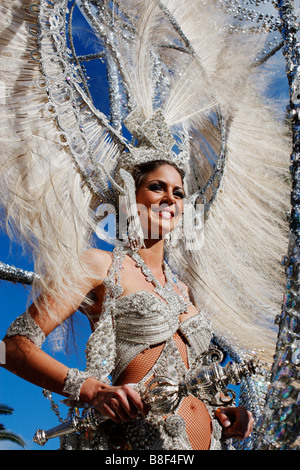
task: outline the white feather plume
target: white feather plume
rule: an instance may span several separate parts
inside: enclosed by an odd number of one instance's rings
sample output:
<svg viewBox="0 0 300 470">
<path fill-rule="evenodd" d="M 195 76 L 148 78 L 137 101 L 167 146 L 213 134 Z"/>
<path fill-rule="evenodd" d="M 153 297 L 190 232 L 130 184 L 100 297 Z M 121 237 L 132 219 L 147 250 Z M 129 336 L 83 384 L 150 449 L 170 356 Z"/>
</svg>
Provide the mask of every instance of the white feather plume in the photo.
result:
<svg viewBox="0 0 300 470">
<path fill-rule="evenodd" d="M 269 359 L 275 346 L 276 330 L 273 319 L 280 312 L 284 291 L 284 271 L 280 261 L 287 252 L 288 242 L 289 176 L 288 172 L 291 141 L 287 127 L 276 120 L 276 115 L 263 97 L 262 77 L 253 60 L 260 49 L 262 39 L 255 36 L 241 38 L 229 33 L 226 24 L 228 19 L 215 9 L 214 2 L 181 2 L 172 0 L 163 2 L 165 9 L 181 28 L 181 37 L 188 38 L 191 54 L 174 52 L 174 48 L 162 48 L 171 36 L 171 30 L 161 9 L 151 1 L 139 3 L 139 9 L 144 8 L 145 14 L 139 11 L 141 20 L 136 49 L 130 51 L 137 63 L 140 57 L 149 56 L 149 43 L 153 54 L 158 53 L 175 73 L 169 77 L 168 93 L 164 97 L 163 113 L 170 127 L 184 123 L 189 131 L 193 173 L 187 183 L 190 194 L 196 190 L 194 179 L 195 172 L 201 182 L 211 173 L 214 162 L 209 161 L 202 150 L 204 144 L 218 152 L 221 144 L 216 125 L 209 115 L 219 109 L 227 120 L 228 148 L 225 171 L 217 198 L 212 206 L 205 227 L 204 243 L 199 256 L 195 253 L 188 256 L 180 251 L 173 253 L 173 262 L 181 274 L 184 268 L 187 282 L 191 286 L 200 305 L 207 310 L 214 321 L 215 328 L 235 335 L 245 346 L 262 349 Z M 149 104 L 141 104 L 141 99 L 149 100 L 154 94 L 148 65 L 138 70 L 143 76 L 131 75 L 133 82 L 143 84 L 144 94 L 136 87 L 131 87 L 131 97 L 135 104 L 143 109 L 146 117 L 152 110 Z M 145 22 L 146 17 L 153 24 L 146 27 Z M 201 148 L 199 135 L 204 143 Z"/>
<path fill-rule="evenodd" d="M 59 141 L 57 127 L 52 115 L 45 106 L 49 102 L 45 89 L 37 87 L 37 81 L 43 84 L 39 62 L 34 61 L 31 52 L 36 49 L 36 38 L 30 34 L 28 29 L 37 19 L 28 11 L 32 2 L 28 0 L 11 2 L 4 0 L 1 4 L 1 25 L 0 44 L 3 50 L 0 60 L 0 79 L 4 85 L 3 102 L 0 109 L 0 130 L 1 152 L 0 175 L 0 193 L 2 212 L 2 221 L 6 226 L 11 237 L 26 245 L 33 257 L 35 273 L 39 276 L 33 286 L 33 296 L 35 300 L 42 291 L 44 296 L 59 299 L 62 285 L 68 286 L 69 299 L 74 298 L 78 285 L 78 273 L 88 272 L 87 268 L 81 260 L 82 251 L 90 246 L 90 237 L 95 225 L 91 208 L 92 197 L 75 168 L 70 155 Z"/>
<path fill-rule="evenodd" d="M 185 182 L 190 195 L 200 189 L 212 172 L 222 143 L 216 116 L 220 112 L 227 123 L 228 151 L 221 186 L 206 222 L 204 243 L 199 255 L 178 251 L 172 259 L 174 266 L 183 273 L 200 305 L 208 310 L 217 327 L 225 328 L 250 347 L 264 347 L 270 355 L 274 315 L 279 314 L 283 293 L 284 275 L 280 260 L 287 253 L 288 235 L 286 212 L 289 207 L 289 184 L 288 175 L 290 139 L 285 125 L 277 122 L 272 111 L 262 99 L 263 91 L 259 71 L 252 63 L 261 46 L 260 35 L 233 35 L 227 27 L 230 18 L 217 8 L 218 2 L 201 0 L 167 0 L 163 2 L 128 0 L 119 4 L 119 14 L 114 17 L 114 46 L 118 51 L 118 61 L 128 97 L 129 110 L 138 107 L 147 119 L 159 106 L 174 133 L 188 132 L 191 157 L 190 171 Z M 80 255 L 90 245 L 90 236 L 94 228 L 93 197 L 77 170 L 67 150 L 57 139 L 57 128 L 52 116 L 44 110 L 48 99 L 45 90 L 36 88 L 36 80 L 41 78 L 39 63 L 32 60 L 31 51 L 36 48 L 36 38 L 28 34 L 27 25 L 35 20 L 28 12 L 30 0 L 11 1 L 1 0 L 1 43 L 5 51 L 0 60 L 0 79 L 5 85 L 5 103 L 1 108 L 0 134 L 2 151 L 0 173 L 0 195 L 7 222 L 30 246 L 34 254 L 36 272 L 41 275 L 40 288 L 51 296 L 56 295 L 63 283 L 76 291 L 78 273 L 83 268 Z M 110 171 L 120 156 L 119 150 L 106 136 L 91 108 L 82 111 L 86 118 L 86 131 L 98 160 Z M 124 17 L 133 36 L 134 40 L 129 40 L 122 30 Z"/>
</svg>

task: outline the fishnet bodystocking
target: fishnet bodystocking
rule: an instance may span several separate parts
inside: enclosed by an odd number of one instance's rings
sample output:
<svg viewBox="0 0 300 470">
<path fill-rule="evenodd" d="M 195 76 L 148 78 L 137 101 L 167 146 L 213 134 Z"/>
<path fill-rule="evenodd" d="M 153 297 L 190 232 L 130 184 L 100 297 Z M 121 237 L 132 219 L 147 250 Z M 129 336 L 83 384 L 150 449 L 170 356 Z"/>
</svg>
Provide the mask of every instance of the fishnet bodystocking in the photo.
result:
<svg viewBox="0 0 300 470">
<path fill-rule="evenodd" d="M 192 447 L 195 450 L 208 450 L 210 446 L 211 434 L 211 420 L 204 403 L 194 397 L 190 396 L 183 399 L 178 410 L 178 414 L 184 418 L 186 425 L 186 431 Z M 150 371 L 158 359 L 164 347 L 164 344 L 160 344 L 144 351 L 137 356 L 127 367 L 119 377 L 115 385 L 123 385 L 127 383 L 138 383 Z M 186 367 L 188 368 L 188 362 L 187 349 L 184 340 L 180 334 L 176 331 L 174 338 L 176 345 Z"/>
</svg>

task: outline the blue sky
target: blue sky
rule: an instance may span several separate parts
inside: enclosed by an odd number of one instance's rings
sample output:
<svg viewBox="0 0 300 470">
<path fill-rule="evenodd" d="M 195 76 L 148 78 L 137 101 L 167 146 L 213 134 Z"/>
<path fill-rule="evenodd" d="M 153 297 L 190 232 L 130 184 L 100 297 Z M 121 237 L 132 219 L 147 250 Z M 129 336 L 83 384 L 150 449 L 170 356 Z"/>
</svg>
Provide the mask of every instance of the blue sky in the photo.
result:
<svg viewBox="0 0 300 470">
<path fill-rule="evenodd" d="M 2 368 L 0 368 L 0 402 L 14 408 L 14 413 L 10 416 L 1 416 L 0 421 L 6 428 L 21 436 L 26 443 L 26 450 L 50 450 L 57 449 L 59 443 L 57 438 L 48 442 L 45 447 L 40 447 L 31 440 L 37 428 L 46 429 L 59 425 L 58 420 L 51 408 L 51 404 L 43 395 L 41 388 L 27 382 Z M 30 287 L 0 280 L 0 307 L 1 311 L 0 334 L 1 339 L 5 336 L 5 332 L 14 319 L 25 311 L 30 294 Z M 53 355 L 58 360 L 71 367 L 76 367 L 82 370 L 85 368 L 85 358 L 84 351 L 86 342 L 90 334 L 89 321 L 79 312 L 74 315 L 74 324 L 76 340 L 76 352 L 71 345 L 69 353 L 61 352 L 53 352 L 51 344 L 47 339 L 43 346 L 43 350 Z M 5 263 L 31 270 L 32 266 L 29 260 L 29 256 L 23 253 L 19 245 L 10 241 L 5 235 L 0 234 L 0 260 Z M 5 441 L 0 442 L 0 450 L 11 450 L 20 449 L 20 447 Z M 59 404 L 61 417 L 66 417 L 68 409 L 65 405 Z M 108 249 L 112 248 L 99 240 L 97 244 L 99 248 Z M 64 398 L 59 395 L 53 394 L 54 401 L 58 404 Z"/>
<path fill-rule="evenodd" d="M 57 418 L 50 408 L 50 402 L 42 395 L 42 389 L 23 380 L 2 368 L 0 368 L 0 402 L 13 407 L 15 411 L 11 416 L 1 416 L 0 421 L 8 429 L 22 436 L 25 442 L 27 450 L 41 449 L 41 447 L 33 443 L 32 438 L 37 428 L 48 429 L 58 424 Z M 0 303 L 1 307 L 0 339 L 4 336 L 7 329 L 13 320 L 25 310 L 30 292 L 30 288 L 4 281 L 0 281 Z M 84 347 L 90 332 L 88 322 L 84 316 L 79 313 L 75 315 L 75 326 L 77 345 L 77 351 L 69 354 L 61 353 L 55 353 L 55 358 L 71 367 L 77 367 L 82 370 L 85 366 L 84 357 Z M 4 262 L 27 269 L 32 268 L 27 256 L 22 255 L 22 249 L 16 244 L 11 245 L 6 236 L 0 235 L 0 259 Z M 19 449 L 16 445 L 2 441 L 0 445 L 0 450 Z M 58 448 L 58 439 L 49 442 L 43 449 L 51 450 Z M 65 417 L 67 412 L 65 405 L 60 405 L 61 416 Z M 51 353 L 51 345 L 47 341 L 43 347 L 46 352 Z M 63 398 L 58 395 L 53 395 L 57 404 Z"/>
<path fill-rule="evenodd" d="M 21 436 L 26 443 L 26 450 L 50 450 L 57 449 L 59 444 L 58 439 L 51 440 L 43 448 L 33 443 L 32 438 L 38 428 L 48 429 L 58 424 L 57 418 L 50 408 L 50 404 L 44 397 L 40 388 L 21 379 L 1 368 L 0 373 L 0 402 L 15 408 L 12 416 L 1 416 L 0 421 L 5 427 Z M 25 310 L 29 294 L 29 288 L 18 284 L 0 281 L 0 340 L 4 336 L 7 329 L 13 320 Z M 280 52 L 272 61 L 272 65 L 270 73 L 271 83 L 269 87 L 269 95 L 278 102 L 278 107 L 282 116 L 287 102 L 288 93 L 286 77 L 284 70 L 284 63 Z M 81 314 L 76 314 L 75 328 L 77 341 L 77 355 L 73 353 L 66 355 L 61 353 L 54 356 L 59 360 L 72 367 L 84 368 L 84 345 L 90 333 L 87 321 Z M 0 261 L 25 269 L 33 269 L 28 256 L 23 254 L 18 242 L 11 244 L 3 232 L 0 236 Z M 95 63 L 90 63 L 88 73 L 91 77 L 91 85 L 95 85 L 95 97 L 97 101 L 102 103 L 106 101 L 105 81 L 100 74 L 96 72 L 97 79 L 93 78 Z M 3 440 L 0 444 L 0 450 L 11 450 L 20 448 Z M 67 410 L 64 405 L 60 405 L 61 416 L 66 416 Z M 45 343 L 45 350 L 50 352 L 49 344 Z M 57 404 L 62 397 L 54 395 Z"/>
</svg>

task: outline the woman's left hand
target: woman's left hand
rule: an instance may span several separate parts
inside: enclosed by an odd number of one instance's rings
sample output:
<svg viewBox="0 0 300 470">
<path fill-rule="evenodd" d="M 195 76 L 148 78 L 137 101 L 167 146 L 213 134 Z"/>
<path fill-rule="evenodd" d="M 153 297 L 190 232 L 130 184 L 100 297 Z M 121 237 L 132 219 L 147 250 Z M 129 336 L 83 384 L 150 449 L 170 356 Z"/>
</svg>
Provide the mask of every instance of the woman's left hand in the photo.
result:
<svg viewBox="0 0 300 470">
<path fill-rule="evenodd" d="M 229 407 L 227 408 L 223 407 L 216 409 L 215 416 L 218 420 L 223 428 L 223 433 L 222 437 L 229 439 L 229 438 L 233 438 L 241 440 L 244 439 L 250 435 L 253 429 L 254 420 L 251 412 L 249 412 L 244 406 L 237 407 Z"/>
</svg>

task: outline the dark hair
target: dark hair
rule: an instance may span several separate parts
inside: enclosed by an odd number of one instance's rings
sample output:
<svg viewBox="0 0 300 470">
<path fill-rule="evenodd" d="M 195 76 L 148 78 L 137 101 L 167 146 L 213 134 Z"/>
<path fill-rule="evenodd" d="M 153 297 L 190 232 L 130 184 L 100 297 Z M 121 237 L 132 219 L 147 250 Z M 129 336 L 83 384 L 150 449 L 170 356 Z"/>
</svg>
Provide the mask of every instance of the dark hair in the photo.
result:
<svg viewBox="0 0 300 470">
<path fill-rule="evenodd" d="M 148 173 L 149 173 L 155 170 L 163 165 L 169 165 L 176 169 L 180 175 L 183 181 L 184 176 L 184 172 L 180 169 L 173 163 L 168 161 L 162 160 L 155 160 L 153 161 L 147 162 L 136 165 L 133 169 L 132 174 L 133 178 L 135 182 L 136 190 L 140 187 Z"/>
</svg>

